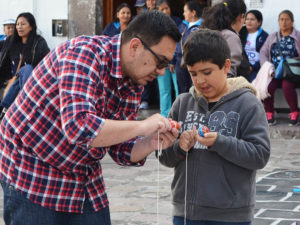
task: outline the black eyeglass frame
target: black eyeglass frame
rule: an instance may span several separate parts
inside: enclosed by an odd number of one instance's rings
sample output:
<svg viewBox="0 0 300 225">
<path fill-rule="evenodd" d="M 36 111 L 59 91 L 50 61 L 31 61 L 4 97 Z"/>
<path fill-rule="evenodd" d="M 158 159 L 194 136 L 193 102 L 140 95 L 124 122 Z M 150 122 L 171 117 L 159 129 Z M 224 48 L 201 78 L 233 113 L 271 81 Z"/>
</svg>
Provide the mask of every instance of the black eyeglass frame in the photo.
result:
<svg viewBox="0 0 300 225">
<path fill-rule="evenodd" d="M 157 67 L 158 69 L 162 69 L 168 67 L 169 63 L 170 63 L 169 60 L 165 59 L 166 60 L 161 59 L 149 46 L 139 37 L 140 36 L 134 35 L 134 37 L 138 38 L 147 50 L 151 52 L 155 57 L 158 61 Z"/>
</svg>

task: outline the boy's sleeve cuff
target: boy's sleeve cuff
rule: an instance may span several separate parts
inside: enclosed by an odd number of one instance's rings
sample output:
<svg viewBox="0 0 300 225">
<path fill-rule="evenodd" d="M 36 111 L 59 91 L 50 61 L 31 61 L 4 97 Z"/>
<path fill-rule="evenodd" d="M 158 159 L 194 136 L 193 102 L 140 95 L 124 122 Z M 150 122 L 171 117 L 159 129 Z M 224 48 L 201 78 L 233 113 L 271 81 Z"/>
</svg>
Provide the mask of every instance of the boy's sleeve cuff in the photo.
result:
<svg viewBox="0 0 300 225">
<path fill-rule="evenodd" d="M 177 140 L 174 145 L 174 150 L 180 159 L 181 158 L 185 158 L 187 153 L 182 149 L 180 148 L 179 144 L 179 140 Z"/>
</svg>

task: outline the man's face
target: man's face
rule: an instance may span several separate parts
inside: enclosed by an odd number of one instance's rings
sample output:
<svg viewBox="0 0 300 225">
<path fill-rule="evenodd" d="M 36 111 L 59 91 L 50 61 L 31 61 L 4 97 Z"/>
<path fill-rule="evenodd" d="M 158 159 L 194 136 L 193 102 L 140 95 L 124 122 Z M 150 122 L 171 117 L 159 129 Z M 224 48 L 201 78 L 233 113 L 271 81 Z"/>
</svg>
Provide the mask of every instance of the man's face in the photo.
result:
<svg viewBox="0 0 300 225">
<path fill-rule="evenodd" d="M 13 24 L 5 24 L 4 27 L 4 34 L 5 32 L 6 36 L 9 36 L 13 34 L 14 32 L 15 25 Z"/>
<path fill-rule="evenodd" d="M 140 85 L 145 85 L 153 80 L 157 78 L 158 75 L 164 75 L 165 71 L 165 67 L 161 68 L 161 65 L 167 65 L 169 61 L 171 61 L 173 57 L 176 46 L 176 42 L 168 36 L 164 36 L 159 43 L 150 47 L 151 50 L 147 49 L 148 45 L 146 48 L 142 40 L 138 38 L 133 38 L 131 41 L 133 47 L 131 49 L 132 54 L 132 59 L 131 63 L 127 64 L 122 64 L 122 71 L 123 75 L 128 77 L 134 82 Z M 159 57 L 160 61 L 161 62 L 156 58 Z M 156 53 L 157 57 L 154 55 Z"/>
<path fill-rule="evenodd" d="M 191 76 L 194 85 L 197 91 L 207 98 L 208 102 L 215 102 L 219 100 L 226 93 L 228 89 L 227 82 L 227 74 L 230 68 L 230 61 L 231 60 L 227 59 L 223 67 L 220 69 L 218 65 L 215 64 L 208 61 L 206 62 L 198 62 L 191 66 L 188 65 L 187 68 Z"/>
</svg>

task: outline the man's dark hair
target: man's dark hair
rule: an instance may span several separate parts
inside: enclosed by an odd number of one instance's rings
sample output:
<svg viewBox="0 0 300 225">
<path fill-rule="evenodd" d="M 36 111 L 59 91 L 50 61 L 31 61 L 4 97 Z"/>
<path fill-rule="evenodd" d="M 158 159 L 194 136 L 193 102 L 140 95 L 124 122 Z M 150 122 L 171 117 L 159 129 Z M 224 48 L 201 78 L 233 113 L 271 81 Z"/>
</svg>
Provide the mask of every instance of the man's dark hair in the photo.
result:
<svg viewBox="0 0 300 225">
<path fill-rule="evenodd" d="M 152 46 L 158 44 L 163 36 L 168 36 L 176 42 L 179 42 L 181 38 L 181 35 L 175 23 L 172 18 L 167 15 L 166 14 L 156 10 L 147 11 L 142 13 L 137 16 L 130 22 L 128 26 L 122 33 L 122 44 L 129 42 L 133 38 L 137 35 L 139 37 L 151 47 Z"/>
<path fill-rule="evenodd" d="M 222 36 L 219 31 L 215 31 L 208 29 L 201 29 L 191 33 L 183 47 L 183 60 L 182 64 L 192 66 L 198 62 L 210 62 L 216 64 L 221 69 L 224 65 L 226 59 L 230 59 L 231 56 L 229 47 L 226 41 Z"/>
<path fill-rule="evenodd" d="M 227 0 L 225 1 L 220 2 L 222 3 L 217 4 L 210 8 L 204 11 L 203 15 L 203 19 L 202 26 L 205 28 L 222 31 L 221 30 L 232 28 L 231 27 L 232 23 L 234 22 L 239 15 L 247 13 L 246 12 L 247 7 L 244 2 L 244 0 Z"/>
</svg>

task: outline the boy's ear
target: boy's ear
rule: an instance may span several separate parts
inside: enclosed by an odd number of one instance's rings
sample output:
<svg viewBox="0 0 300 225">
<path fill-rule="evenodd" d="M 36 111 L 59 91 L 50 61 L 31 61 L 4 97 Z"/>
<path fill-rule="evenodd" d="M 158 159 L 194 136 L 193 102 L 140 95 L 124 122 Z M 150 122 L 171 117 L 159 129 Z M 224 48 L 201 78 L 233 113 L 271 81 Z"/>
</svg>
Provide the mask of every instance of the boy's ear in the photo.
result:
<svg viewBox="0 0 300 225">
<path fill-rule="evenodd" d="M 231 67 L 231 63 L 230 59 L 226 59 L 224 65 L 224 73 L 227 75 L 229 72 Z"/>
</svg>

